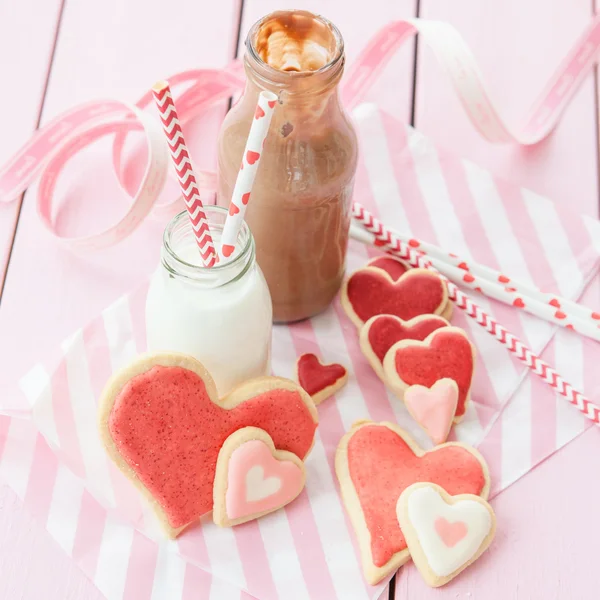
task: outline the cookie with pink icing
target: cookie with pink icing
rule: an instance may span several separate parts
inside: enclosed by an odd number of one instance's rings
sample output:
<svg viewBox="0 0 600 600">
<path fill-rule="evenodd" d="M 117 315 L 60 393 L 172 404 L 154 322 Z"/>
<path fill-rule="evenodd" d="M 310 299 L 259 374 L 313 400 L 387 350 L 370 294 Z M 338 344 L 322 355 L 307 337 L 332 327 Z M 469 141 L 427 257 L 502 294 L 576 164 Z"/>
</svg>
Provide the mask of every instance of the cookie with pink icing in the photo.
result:
<svg viewBox="0 0 600 600">
<path fill-rule="evenodd" d="M 413 385 L 404 391 L 404 403 L 409 413 L 417 423 L 427 434 L 435 445 L 445 442 L 451 429 L 458 402 L 459 391 L 457 383 L 451 379 L 446 378 L 436 381 L 430 388 L 420 385 Z"/>
<path fill-rule="evenodd" d="M 449 495 L 441 486 L 429 483 L 417 483 L 405 489 L 399 498 L 396 509 L 398 520 L 414 563 L 428 585 L 438 587 L 446 584 L 481 556 L 492 542 L 496 529 L 496 519 L 492 507 L 480 497 L 472 494 Z"/>
<path fill-rule="evenodd" d="M 261 377 L 244 383 L 222 398 L 218 397 L 214 381 L 202 364 L 187 355 L 172 353 L 159 353 L 142 356 L 113 376 L 106 386 L 99 403 L 99 428 L 101 439 L 109 456 L 151 503 L 167 535 L 174 537 L 213 509 L 213 490 L 216 466 L 220 450 L 228 438 L 238 430 L 248 427 L 255 427 L 267 432 L 277 449 L 289 452 L 303 460 L 312 447 L 318 422 L 316 407 L 308 394 L 295 382 L 277 377 Z"/>
<path fill-rule="evenodd" d="M 293 501 L 303 490 L 306 478 L 304 464 L 294 453 L 276 449 L 272 439 L 265 431 L 254 427 L 245 427 L 233 433 L 222 446 L 218 456 L 213 491 L 213 519 L 216 524 L 222 526 L 233 526 L 255 519 L 275 511 Z"/>
</svg>

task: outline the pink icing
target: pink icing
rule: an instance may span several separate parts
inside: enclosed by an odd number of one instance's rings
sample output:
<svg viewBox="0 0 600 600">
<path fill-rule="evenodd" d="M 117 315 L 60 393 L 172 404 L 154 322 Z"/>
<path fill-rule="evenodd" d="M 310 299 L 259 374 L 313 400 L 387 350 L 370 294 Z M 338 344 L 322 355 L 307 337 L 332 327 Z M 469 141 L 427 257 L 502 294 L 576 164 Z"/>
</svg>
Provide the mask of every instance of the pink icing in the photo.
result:
<svg viewBox="0 0 600 600">
<path fill-rule="evenodd" d="M 155 366 L 148 371 L 133 378 L 127 383 L 116 398 L 108 420 L 109 431 L 121 455 L 165 511 L 169 524 L 176 529 L 212 510 L 214 474 L 219 450 L 227 438 L 235 431 L 247 426 L 254 426 L 266 430 L 277 448 L 289 451 L 303 459 L 311 447 L 317 425 L 297 390 L 277 389 L 260 394 L 229 410 L 217 406 L 209 397 L 203 380 L 195 373 L 184 368 Z"/>
<path fill-rule="evenodd" d="M 457 407 L 458 391 L 457 386 L 450 380 L 440 380 L 431 388 L 419 386 L 411 386 L 404 393 L 404 403 L 413 417 L 427 432 L 435 444 L 439 444 L 445 441 Z"/>
<path fill-rule="evenodd" d="M 301 468 L 291 461 L 279 460 L 273 456 L 269 447 L 263 442 L 259 440 L 250 440 L 234 450 L 230 458 L 228 468 L 228 485 L 226 495 L 226 508 L 229 519 L 236 519 L 268 511 L 273 511 L 291 502 L 301 491 L 304 485 L 304 480 Z M 258 473 L 258 477 L 249 477 L 248 474 Z M 255 485 L 254 489 L 249 489 L 248 485 Z M 277 490 L 272 484 L 278 483 Z"/>
<path fill-rule="evenodd" d="M 468 527 L 464 522 L 460 521 L 451 523 L 443 517 L 440 517 L 435 520 L 434 526 L 437 533 L 445 545 L 450 548 L 454 546 L 468 535 Z"/>
</svg>

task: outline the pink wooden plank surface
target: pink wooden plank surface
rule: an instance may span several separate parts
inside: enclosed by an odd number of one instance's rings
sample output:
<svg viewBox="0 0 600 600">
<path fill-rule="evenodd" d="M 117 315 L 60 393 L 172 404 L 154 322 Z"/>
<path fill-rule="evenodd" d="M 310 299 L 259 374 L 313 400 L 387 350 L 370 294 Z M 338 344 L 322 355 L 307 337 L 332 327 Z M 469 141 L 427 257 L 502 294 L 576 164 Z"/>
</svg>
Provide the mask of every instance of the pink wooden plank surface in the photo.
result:
<svg viewBox="0 0 600 600">
<path fill-rule="evenodd" d="M 55 40 L 58 21 L 62 4 L 61 0 L 48 0 L 41 5 L 35 0 L 23 0 L 18 2 L 0 1 L 0 72 L 2 79 L 0 102 L 0 111 L 3 116 L 2 129 L 2 143 L 0 143 L 0 166 L 6 162 L 14 150 L 24 143 L 35 129 L 40 112 L 52 50 Z M 20 206 L 20 200 L 8 205 L 0 204 L 0 292 Z M 32 13 L 36 13 L 36 18 L 31 18 Z"/>
</svg>

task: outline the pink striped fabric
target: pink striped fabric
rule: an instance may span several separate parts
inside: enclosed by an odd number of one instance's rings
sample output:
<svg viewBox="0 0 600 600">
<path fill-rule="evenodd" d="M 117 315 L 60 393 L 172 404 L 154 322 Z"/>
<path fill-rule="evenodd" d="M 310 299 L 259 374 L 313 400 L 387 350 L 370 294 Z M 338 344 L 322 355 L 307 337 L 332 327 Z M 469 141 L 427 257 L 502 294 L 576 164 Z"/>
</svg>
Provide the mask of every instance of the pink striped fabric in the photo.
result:
<svg viewBox="0 0 600 600">
<path fill-rule="evenodd" d="M 20 383 L 20 401 L 34 407 L 34 420 L 0 418 L 0 474 L 46 526 L 51 534 L 108 598 L 171 599 L 260 599 L 361 600 L 378 598 L 388 584 L 370 587 L 363 580 L 354 535 L 338 494 L 333 458 L 338 440 L 356 419 L 393 420 L 410 430 L 422 445 L 429 445 L 398 400 L 391 395 L 362 357 L 355 330 L 336 301 L 328 311 L 306 322 L 274 329 L 273 372 L 291 378 L 298 354 L 312 351 L 328 362 L 344 363 L 351 373 L 348 385 L 338 396 L 319 407 L 320 423 L 314 448 L 307 461 L 307 488 L 295 502 L 277 513 L 234 529 L 219 529 L 208 520 L 173 543 L 162 540 L 150 513 L 133 488 L 104 456 L 95 433 L 95 410 L 98 395 L 108 375 L 146 347 L 143 312 L 147 285 L 111 305 L 97 319 L 63 343 L 58 361 L 35 367 Z M 355 111 L 362 152 L 355 197 L 385 223 L 547 290 L 578 299 L 597 272 L 600 254 L 600 223 L 567 212 L 546 199 L 496 179 L 489 172 L 437 149 L 427 139 L 368 104 Z M 453 431 L 454 438 L 479 446 L 489 461 L 495 495 L 584 430 L 583 417 L 534 377 L 486 332 L 457 310 L 453 323 L 465 328 L 477 346 L 479 356 L 472 403 L 463 422 Z M 508 307 L 479 297 L 480 304 L 556 367 L 566 377 L 594 397 L 593 369 L 600 358 L 599 345 Z M 353 242 L 348 259 L 350 270 L 361 266 L 373 252 Z M 593 305 L 600 305 L 595 289 L 584 297 Z"/>
</svg>

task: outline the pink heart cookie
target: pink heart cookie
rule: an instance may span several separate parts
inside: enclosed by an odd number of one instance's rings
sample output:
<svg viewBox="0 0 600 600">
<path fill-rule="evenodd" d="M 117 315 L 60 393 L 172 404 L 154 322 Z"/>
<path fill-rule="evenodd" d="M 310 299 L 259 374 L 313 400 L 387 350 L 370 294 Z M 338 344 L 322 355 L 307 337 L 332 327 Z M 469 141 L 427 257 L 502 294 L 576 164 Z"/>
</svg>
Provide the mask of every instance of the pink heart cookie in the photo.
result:
<svg viewBox="0 0 600 600">
<path fill-rule="evenodd" d="M 471 494 L 450 495 L 439 485 L 424 482 L 415 484 L 405 489 L 400 496 L 396 508 L 397 517 L 414 563 L 428 585 L 438 587 L 447 583 L 476 560 L 489 546 L 495 534 L 496 520 L 492 507 L 481 497 Z"/>
<path fill-rule="evenodd" d="M 303 462 L 293 453 L 276 449 L 272 439 L 265 431 L 252 427 L 246 427 L 235 432 L 227 439 L 220 450 L 217 462 L 213 493 L 213 519 L 216 524 L 222 526 L 233 526 L 255 519 L 277 510 L 293 501 L 303 490 L 305 482 L 305 471 Z"/>
<path fill-rule="evenodd" d="M 407 409 L 418 425 L 422 427 L 429 436 L 435 445 L 441 444 L 447 439 L 457 407 L 459 393 L 458 386 L 454 380 L 447 378 L 437 380 L 431 388 L 420 385 L 413 385 L 404 391 L 404 402 Z"/>
</svg>

